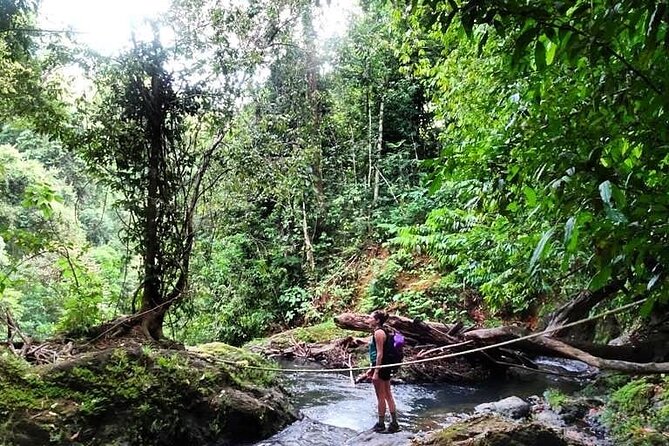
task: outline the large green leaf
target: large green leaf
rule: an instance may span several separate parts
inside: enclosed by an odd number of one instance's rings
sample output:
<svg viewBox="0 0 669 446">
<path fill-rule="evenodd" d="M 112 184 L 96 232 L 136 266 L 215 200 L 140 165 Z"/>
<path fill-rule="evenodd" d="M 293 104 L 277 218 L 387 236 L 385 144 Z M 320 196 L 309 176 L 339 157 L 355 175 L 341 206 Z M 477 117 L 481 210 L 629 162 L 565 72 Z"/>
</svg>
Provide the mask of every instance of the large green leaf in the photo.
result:
<svg viewBox="0 0 669 446">
<path fill-rule="evenodd" d="M 554 229 L 550 229 L 543 234 L 539 242 L 535 248 L 532 256 L 530 260 L 529 269 L 531 271 L 533 271 L 538 262 L 543 256 L 547 252 L 548 243 L 550 239 L 554 233 Z"/>
</svg>

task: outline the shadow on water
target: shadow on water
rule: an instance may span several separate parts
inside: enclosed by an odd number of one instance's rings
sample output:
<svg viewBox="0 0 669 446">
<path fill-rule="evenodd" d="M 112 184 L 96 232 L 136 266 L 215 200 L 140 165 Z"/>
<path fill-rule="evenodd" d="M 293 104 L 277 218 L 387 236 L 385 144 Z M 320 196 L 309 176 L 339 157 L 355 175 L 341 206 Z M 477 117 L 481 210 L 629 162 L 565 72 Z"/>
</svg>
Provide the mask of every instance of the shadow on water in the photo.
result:
<svg viewBox="0 0 669 446">
<path fill-rule="evenodd" d="M 449 413 L 471 412 L 477 404 L 494 401 L 511 396 L 527 397 L 533 395 L 541 395 L 547 388 L 556 388 L 566 392 L 573 392 L 582 386 L 579 382 L 558 378 L 548 375 L 534 374 L 509 378 L 501 378 L 474 385 L 434 384 L 393 384 L 393 391 L 400 416 L 400 423 L 403 429 L 413 431 L 431 430 L 447 424 Z M 369 429 L 376 422 L 376 402 L 372 385 L 368 383 L 353 385 L 348 374 L 320 372 L 322 373 L 289 373 L 285 375 L 285 387 L 291 392 L 295 406 L 307 417 L 318 422 L 359 432 Z M 293 362 L 282 364 L 286 368 L 302 368 L 309 367 L 319 371 L 321 366 Z M 556 364 L 566 369 L 570 364 Z"/>
</svg>

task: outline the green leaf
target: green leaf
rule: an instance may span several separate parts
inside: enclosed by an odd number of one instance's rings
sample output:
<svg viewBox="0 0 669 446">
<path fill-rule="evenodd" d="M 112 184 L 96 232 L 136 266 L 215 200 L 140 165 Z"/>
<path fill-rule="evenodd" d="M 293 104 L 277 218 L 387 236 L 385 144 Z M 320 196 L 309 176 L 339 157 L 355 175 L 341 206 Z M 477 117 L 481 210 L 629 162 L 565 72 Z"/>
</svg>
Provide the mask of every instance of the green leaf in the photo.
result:
<svg viewBox="0 0 669 446">
<path fill-rule="evenodd" d="M 532 188 L 528 186 L 524 186 L 523 188 L 523 192 L 525 196 L 528 207 L 532 207 L 536 206 L 537 201 L 537 197 L 535 192 Z"/>
<path fill-rule="evenodd" d="M 647 285 L 646 289 L 649 290 L 656 284 L 660 277 L 660 274 L 655 274 L 649 281 Z"/>
<path fill-rule="evenodd" d="M 521 35 L 516 39 L 514 51 L 512 57 L 512 64 L 517 64 L 526 50 L 531 41 L 536 37 L 538 31 L 536 27 L 532 26 L 521 33 Z"/>
<path fill-rule="evenodd" d="M 627 217 L 619 210 L 614 208 L 613 208 L 608 207 L 606 211 L 607 218 L 615 223 L 619 224 L 623 223 L 627 223 L 628 221 Z"/>
<path fill-rule="evenodd" d="M 613 198 L 617 207 L 620 208 L 624 207 L 626 204 L 626 198 L 623 190 L 622 190 L 618 187 L 614 185 L 613 185 L 611 189 L 612 195 Z"/>
<path fill-rule="evenodd" d="M 546 250 L 546 247 L 548 242 L 552 236 L 555 230 L 551 229 L 544 233 L 534 251 L 530 261 L 529 270 L 532 271 L 539 260 L 543 255 Z"/>
<path fill-rule="evenodd" d="M 574 217 L 570 217 L 565 224 L 565 229 L 564 242 L 563 240 L 564 245 L 568 245 L 572 237 L 573 231 L 575 224 L 575 219 Z"/>
<path fill-rule="evenodd" d="M 591 291 L 595 291 L 603 287 L 607 283 L 611 276 L 612 270 L 610 264 L 600 270 L 591 280 L 587 288 Z"/>
<path fill-rule="evenodd" d="M 486 31 L 479 41 L 477 47 L 477 55 L 480 57 L 482 55 L 484 47 L 488 40 L 489 36 L 489 35 L 488 31 Z"/>
<path fill-rule="evenodd" d="M 550 41 L 546 42 L 546 51 L 545 56 L 546 64 L 551 66 L 554 61 L 555 55 L 556 55 L 557 45 Z"/>
<path fill-rule="evenodd" d="M 607 180 L 607 181 L 603 182 L 599 185 L 599 189 L 600 195 L 605 204 L 611 206 L 611 196 L 612 198 L 611 182 Z"/>
</svg>

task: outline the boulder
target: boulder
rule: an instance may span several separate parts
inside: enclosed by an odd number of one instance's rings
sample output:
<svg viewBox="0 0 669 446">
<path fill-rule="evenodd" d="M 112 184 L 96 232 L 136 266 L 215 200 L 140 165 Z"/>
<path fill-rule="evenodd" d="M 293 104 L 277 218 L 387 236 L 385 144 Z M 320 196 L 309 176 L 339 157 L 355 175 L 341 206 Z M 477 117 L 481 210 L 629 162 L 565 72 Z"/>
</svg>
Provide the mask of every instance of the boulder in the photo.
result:
<svg viewBox="0 0 669 446">
<path fill-rule="evenodd" d="M 297 415 L 272 374 L 256 370 L 248 370 L 230 365 L 234 358 L 258 365 L 264 361 L 243 351 L 228 350 L 229 357 L 224 361 L 195 352 L 168 350 L 153 350 L 143 347 L 130 349 L 116 348 L 83 354 L 69 360 L 38 368 L 6 357 L 0 357 L 0 412 L 5 420 L 0 428 L 0 444 L 33 445 L 51 444 L 99 446 L 106 445 L 148 446 L 189 445 L 221 445 L 247 443 L 269 437 L 296 419 Z"/>
<path fill-rule="evenodd" d="M 554 430 L 538 423 L 520 423 L 494 414 L 487 414 L 473 417 L 469 419 L 455 424 L 431 435 L 427 439 L 418 441 L 417 445 L 430 446 L 565 446 L 574 446 L 578 443 L 569 442 Z"/>
<path fill-rule="evenodd" d="M 338 445 L 355 436 L 356 432 L 350 429 L 328 425 L 305 417 L 300 420 L 295 422 L 285 429 L 271 437 L 255 445 L 257 446 L 327 446 Z"/>
<path fill-rule="evenodd" d="M 515 419 L 527 417 L 530 412 L 531 404 L 516 396 L 510 396 L 512 397 L 505 398 L 496 402 L 486 403 L 477 405 L 474 410 L 478 413 L 497 413 Z"/>
</svg>

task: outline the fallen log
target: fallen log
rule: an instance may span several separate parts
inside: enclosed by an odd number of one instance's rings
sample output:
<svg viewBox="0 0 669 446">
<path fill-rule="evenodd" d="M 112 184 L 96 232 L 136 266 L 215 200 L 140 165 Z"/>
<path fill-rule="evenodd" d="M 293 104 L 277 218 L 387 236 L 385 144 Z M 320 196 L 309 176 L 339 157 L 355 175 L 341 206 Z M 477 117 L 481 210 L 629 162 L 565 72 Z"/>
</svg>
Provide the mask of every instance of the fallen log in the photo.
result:
<svg viewBox="0 0 669 446">
<path fill-rule="evenodd" d="M 474 341 L 470 348 L 493 345 L 512 340 L 519 341 L 504 346 L 505 349 L 511 349 L 536 355 L 558 356 L 578 360 L 597 368 L 637 374 L 669 373 L 669 362 L 641 362 L 629 361 L 614 357 L 603 358 L 590 353 L 561 340 L 547 336 L 537 336 L 527 339 L 520 339 L 533 333 L 523 328 L 516 326 L 505 326 L 501 327 L 466 331 L 452 330 L 459 333 L 458 337 L 447 334 L 457 325 L 450 325 L 420 321 L 398 316 L 390 316 L 387 324 L 399 330 L 409 339 L 415 343 L 434 344 L 438 347 L 445 345 Z M 360 314 L 344 313 L 334 318 L 335 324 L 341 328 L 365 331 L 370 331 L 369 316 Z M 612 356 L 613 349 L 602 349 Z M 591 345 L 589 349 L 593 350 L 597 349 Z M 618 349 L 629 353 L 628 349 Z"/>
<path fill-rule="evenodd" d="M 636 374 L 644 374 L 665 373 L 669 372 L 669 362 L 634 362 L 615 359 L 605 359 L 588 353 L 560 340 L 546 336 L 538 336 L 528 339 L 524 339 L 510 345 L 517 349 L 538 354 L 557 356 L 578 360 L 597 368 Z M 527 336 L 530 332 L 520 327 L 512 326 L 507 326 L 498 328 L 474 330 L 463 334 L 465 339 L 478 341 L 479 344 L 492 345 L 502 342 Z"/>
<path fill-rule="evenodd" d="M 412 319 L 400 316 L 390 315 L 386 324 L 400 331 L 407 339 L 412 344 L 420 343 L 441 345 L 455 343 L 461 341 L 456 337 L 448 333 L 452 331 L 457 333 L 462 328 L 456 324 L 449 325 L 432 322 L 425 322 L 418 319 Z M 338 327 L 346 329 L 371 332 L 370 317 L 367 315 L 351 313 L 344 313 L 334 317 L 334 322 Z"/>
</svg>

